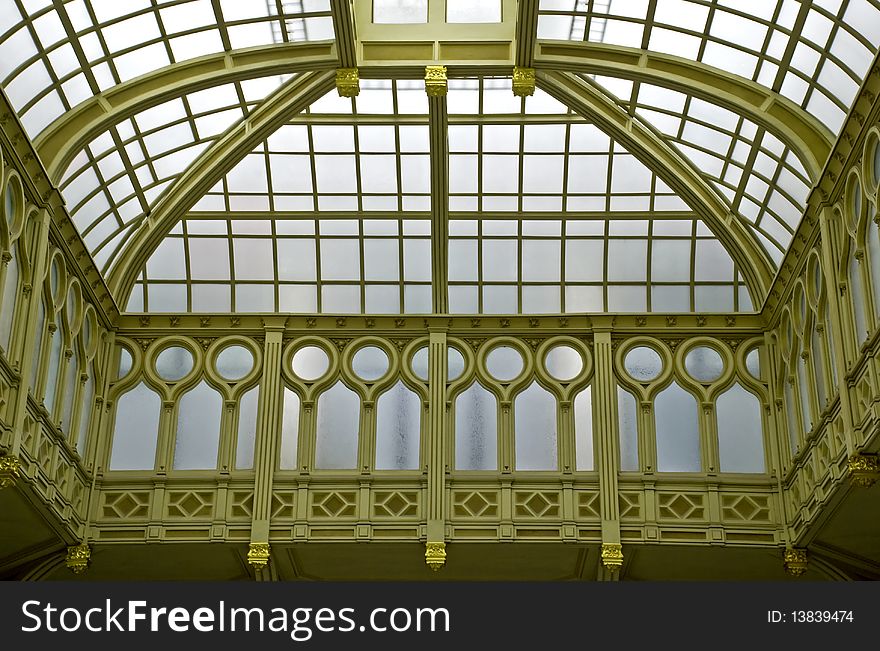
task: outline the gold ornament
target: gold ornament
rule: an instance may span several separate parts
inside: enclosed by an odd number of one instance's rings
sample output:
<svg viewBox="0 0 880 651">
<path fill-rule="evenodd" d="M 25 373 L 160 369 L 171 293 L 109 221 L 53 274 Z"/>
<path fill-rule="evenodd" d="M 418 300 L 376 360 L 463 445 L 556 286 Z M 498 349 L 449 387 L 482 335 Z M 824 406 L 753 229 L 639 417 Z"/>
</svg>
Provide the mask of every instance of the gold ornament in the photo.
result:
<svg viewBox="0 0 880 651">
<path fill-rule="evenodd" d="M 270 545 L 267 543 L 250 543 L 247 558 L 248 563 L 256 570 L 262 570 L 268 565 L 270 558 Z"/>
<path fill-rule="evenodd" d="M 22 477 L 22 468 L 21 463 L 18 458 L 8 455 L 0 458 L 0 489 L 11 487 Z"/>
<path fill-rule="evenodd" d="M 534 68 L 514 67 L 512 78 L 512 87 L 514 95 L 520 97 L 526 97 L 534 94 L 536 85 L 536 74 Z"/>
<path fill-rule="evenodd" d="M 787 573 L 795 577 L 801 576 L 806 571 L 808 564 L 807 552 L 805 549 L 787 548 L 784 553 L 784 568 Z"/>
<path fill-rule="evenodd" d="M 601 560 L 604 567 L 611 572 L 616 572 L 622 567 L 623 559 L 622 545 L 619 543 L 603 543 L 601 550 Z"/>
<path fill-rule="evenodd" d="M 90 547 L 86 542 L 81 544 L 68 547 L 67 556 L 65 562 L 67 568 L 71 570 L 74 574 L 80 574 L 86 570 L 90 563 L 91 551 Z"/>
<path fill-rule="evenodd" d="M 855 486 L 863 488 L 870 488 L 880 477 L 880 466 L 876 455 L 855 454 L 849 458 L 847 464 L 847 471 Z"/>
<path fill-rule="evenodd" d="M 435 66 L 427 66 L 425 69 L 425 85 L 427 96 L 438 97 L 446 96 L 448 88 L 447 81 L 447 66 L 437 65 Z"/>
<path fill-rule="evenodd" d="M 344 97 L 355 97 L 359 95 L 359 73 L 357 68 L 341 68 L 336 70 L 336 85 L 339 96 Z"/>
<path fill-rule="evenodd" d="M 425 557 L 426 563 L 431 570 L 438 571 L 445 566 L 447 554 L 445 548 L 446 546 L 444 542 L 428 542 L 426 545 L 426 550 Z"/>
</svg>

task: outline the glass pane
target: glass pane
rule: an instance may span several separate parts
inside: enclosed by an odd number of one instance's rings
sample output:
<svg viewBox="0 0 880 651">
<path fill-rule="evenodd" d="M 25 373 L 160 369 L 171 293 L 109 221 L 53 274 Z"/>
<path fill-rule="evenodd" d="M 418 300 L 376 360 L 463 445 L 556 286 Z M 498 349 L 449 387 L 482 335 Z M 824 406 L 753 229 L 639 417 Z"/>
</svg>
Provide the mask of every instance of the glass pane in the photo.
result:
<svg viewBox="0 0 880 651">
<path fill-rule="evenodd" d="M 557 403 L 553 395 L 534 381 L 528 388 L 517 396 L 515 402 L 515 466 L 517 470 L 556 470 L 558 466 L 557 445 Z"/>
<path fill-rule="evenodd" d="M 624 366 L 628 374 L 634 379 L 641 382 L 648 382 L 658 377 L 663 369 L 661 356 L 654 349 L 644 346 L 637 346 L 626 353 L 624 361 Z"/>
<path fill-rule="evenodd" d="M 317 346 L 306 346 L 296 351 L 293 357 L 292 366 L 294 373 L 299 377 L 307 381 L 313 381 L 318 379 L 324 375 L 329 367 L 330 360 L 326 352 L 321 348 Z"/>
<path fill-rule="evenodd" d="M 36 391 L 37 382 L 39 378 L 39 364 L 43 347 L 43 337 L 45 326 L 45 309 L 43 300 L 38 300 L 37 307 L 37 317 L 35 325 L 36 331 L 31 363 L 32 370 L 30 380 L 30 388 L 33 395 Z"/>
<path fill-rule="evenodd" d="M 64 393 L 64 404 L 60 424 L 62 431 L 69 435 L 73 433 L 71 428 L 74 402 L 77 396 L 80 375 L 79 368 L 79 355 L 76 353 L 68 359 L 65 376 Z"/>
<path fill-rule="evenodd" d="M 161 402 L 160 397 L 143 383 L 139 384 L 121 396 L 117 402 L 115 422 L 109 470 L 152 470 L 155 465 L 156 448 L 158 436 Z"/>
<path fill-rule="evenodd" d="M 236 469 L 252 469 L 254 465 L 254 454 L 256 433 L 259 392 L 259 387 L 254 387 L 241 396 L 240 400 L 235 465 Z"/>
<path fill-rule="evenodd" d="M 15 188 L 12 182 L 6 184 L 4 207 L 6 223 L 11 231 L 14 225 L 17 206 L 16 205 Z"/>
<path fill-rule="evenodd" d="M 220 437 L 220 427 L 222 411 L 222 396 L 203 380 L 193 389 L 184 394 L 178 404 L 177 431 L 173 465 L 174 470 L 205 469 L 213 469 L 217 468 Z"/>
<path fill-rule="evenodd" d="M 699 382 L 708 383 L 715 381 L 722 375 L 724 368 L 724 363 L 720 354 L 712 348 L 704 346 L 699 346 L 689 350 L 685 358 L 685 367 L 689 374 Z"/>
<path fill-rule="evenodd" d="M 501 23 L 501 0 L 446 0 L 448 23 Z"/>
<path fill-rule="evenodd" d="M 701 468 L 699 424 L 696 400 L 691 394 L 674 382 L 655 398 L 655 419 L 657 458 L 657 471 L 662 472 L 699 472 Z"/>
<path fill-rule="evenodd" d="M 216 369 L 220 376 L 231 381 L 238 380 L 246 376 L 252 370 L 254 361 L 252 352 L 243 346 L 233 345 L 225 348 L 217 355 L 216 362 Z"/>
<path fill-rule="evenodd" d="M 578 375 L 583 369 L 583 360 L 579 352 L 569 346 L 561 345 L 553 348 L 548 352 L 545 358 L 545 366 L 548 373 L 553 377 L 561 381 L 567 381 L 572 379 Z"/>
<path fill-rule="evenodd" d="M 760 361 L 760 347 L 755 347 L 747 353 L 745 360 L 747 371 L 756 379 L 762 379 Z"/>
<path fill-rule="evenodd" d="M 84 385 L 80 408 L 79 421 L 77 432 L 77 438 L 76 449 L 80 456 L 84 456 L 89 431 L 95 395 L 95 386 L 93 377 L 93 373 L 89 371 L 88 378 Z"/>
<path fill-rule="evenodd" d="M 428 381 L 429 347 L 423 347 L 414 352 L 411 362 L 412 372 L 419 378 L 425 381 Z"/>
<path fill-rule="evenodd" d="M 635 397 L 618 385 L 618 421 L 621 467 L 621 471 L 639 471 L 639 466 L 637 409 Z"/>
<path fill-rule="evenodd" d="M 880 226 L 871 218 L 868 222 L 868 227 L 866 241 L 870 266 L 870 273 L 874 299 L 875 311 L 880 311 Z M 880 325 L 880 317 L 875 316 L 875 324 Z M 880 144 L 876 149 L 880 152 Z"/>
<path fill-rule="evenodd" d="M 0 304 L 0 344 L 4 351 L 8 351 L 11 338 L 14 311 L 17 299 L 19 278 L 17 261 L 13 254 L 13 256 L 6 265 L 6 273 L 4 283 L 2 299 L 2 304 Z"/>
<path fill-rule="evenodd" d="M 498 346 L 489 353 L 486 358 L 486 366 L 489 373 L 495 378 L 501 381 L 509 381 L 519 376 L 523 369 L 524 362 L 521 354 L 514 348 L 507 346 Z"/>
<path fill-rule="evenodd" d="M 763 473 L 765 469 L 762 423 L 760 404 L 756 396 L 737 383 L 719 396 L 716 406 L 719 446 L 720 472 Z"/>
<path fill-rule="evenodd" d="M 50 412 L 54 411 L 54 407 L 57 387 L 58 376 L 62 350 L 62 339 L 60 328 L 55 330 L 52 336 L 50 347 L 50 351 L 49 364 L 45 391 L 44 404 Z"/>
<path fill-rule="evenodd" d="M 397 24 L 412 23 L 427 23 L 428 0 L 373 0 L 373 23 Z"/>
<path fill-rule="evenodd" d="M 574 410 L 576 445 L 576 470 L 589 471 L 594 470 L 593 422 L 591 392 L 592 386 L 588 386 L 578 393 L 574 401 Z"/>
<path fill-rule="evenodd" d="M 854 317 L 854 325 L 856 340 L 859 346 L 867 339 L 867 328 L 865 310 L 865 301 L 859 263 L 853 254 L 850 259 L 849 272 L 849 281 L 851 300 Z"/>
<path fill-rule="evenodd" d="M 464 359 L 460 351 L 450 345 L 447 349 L 447 381 L 453 381 L 460 377 L 464 369 Z M 428 347 L 423 347 L 416 351 L 412 358 L 412 368 L 415 375 L 424 381 L 428 381 Z"/>
<path fill-rule="evenodd" d="M 321 469 L 353 469 L 357 468 L 360 412 L 360 397 L 341 382 L 337 382 L 332 388 L 324 392 L 318 399 L 315 467 Z"/>
<path fill-rule="evenodd" d="M 285 386 L 284 390 L 280 466 L 281 470 L 297 470 L 298 441 L 300 408 L 300 399 L 297 393 Z"/>
<path fill-rule="evenodd" d="M 822 338 L 814 326 L 811 337 L 812 347 L 811 355 L 813 362 L 817 398 L 820 411 L 824 409 L 828 402 L 828 397 L 826 387 L 824 368 L 824 348 Z"/>
<path fill-rule="evenodd" d="M 368 381 L 373 381 L 383 376 L 387 371 L 389 362 L 387 354 L 381 349 L 375 346 L 365 346 L 357 351 L 352 358 L 352 368 L 355 374 L 363 380 Z"/>
<path fill-rule="evenodd" d="M 464 392 L 457 397 L 455 404 L 455 469 L 460 470 L 497 470 L 497 405 L 495 395 L 476 382 Z"/>
<path fill-rule="evenodd" d="M 813 420 L 809 397 L 810 388 L 807 383 L 806 363 L 804 359 L 799 356 L 797 362 L 797 376 L 798 380 L 802 414 L 802 423 L 805 433 L 809 433 L 812 429 L 813 425 Z"/>
<path fill-rule="evenodd" d="M 419 468 L 419 446 L 421 407 L 421 401 L 415 392 L 406 387 L 402 382 L 398 382 L 394 387 L 380 396 L 377 405 L 376 455 L 376 470 L 414 470 Z"/>
<path fill-rule="evenodd" d="M 189 350 L 178 346 L 170 346 L 162 351 L 156 358 L 156 371 L 161 378 L 170 381 L 177 381 L 184 377 L 192 370 L 193 364 L 193 357 Z"/>
<path fill-rule="evenodd" d="M 793 394 L 793 386 L 791 381 L 785 379 L 784 384 L 784 395 L 789 435 L 790 451 L 792 455 L 796 454 L 799 448 L 799 433 L 798 418 L 795 409 Z"/>
</svg>

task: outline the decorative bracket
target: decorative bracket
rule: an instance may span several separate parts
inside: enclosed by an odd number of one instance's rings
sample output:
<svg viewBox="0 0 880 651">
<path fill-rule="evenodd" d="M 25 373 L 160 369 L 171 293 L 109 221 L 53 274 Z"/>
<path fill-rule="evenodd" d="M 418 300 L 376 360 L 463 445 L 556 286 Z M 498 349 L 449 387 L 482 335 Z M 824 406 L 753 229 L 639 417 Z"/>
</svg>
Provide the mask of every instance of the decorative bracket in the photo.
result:
<svg viewBox="0 0 880 651">
<path fill-rule="evenodd" d="M 528 68 L 515 66 L 513 70 L 512 81 L 512 89 L 515 96 L 522 97 L 530 96 L 534 94 L 536 85 L 536 73 L 534 68 Z"/>
<path fill-rule="evenodd" d="M 433 65 L 425 67 L 425 87 L 427 95 L 431 97 L 442 97 L 447 95 L 448 90 L 447 67 L 440 65 Z"/>
<path fill-rule="evenodd" d="M 270 545 L 267 543 L 250 543 L 247 558 L 248 564 L 256 570 L 260 571 L 266 568 L 270 559 Z"/>
<path fill-rule="evenodd" d="M 358 96 L 360 91 L 359 82 L 359 73 L 357 68 L 340 68 L 336 70 L 336 87 L 340 97 L 354 97 Z"/>
<path fill-rule="evenodd" d="M 806 572 L 808 565 L 807 549 L 788 548 L 784 552 L 783 563 L 785 571 L 792 576 L 798 577 Z"/>
<path fill-rule="evenodd" d="M 447 554 L 445 542 L 427 542 L 426 545 L 425 562 L 432 571 L 438 571 L 445 566 Z"/>
<path fill-rule="evenodd" d="M 88 568 L 91 562 L 91 547 L 85 542 L 78 545 L 70 546 L 69 545 L 65 562 L 66 567 L 71 570 L 74 574 L 80 574 Z"/>
<path fill-rule="evenodd" d="M 880 478 L 880 466 L 877 455 L 855 454 L 848 459 L 847 466 L 847 472 L 852 481 L 853 485 L 862 488 L 868 488 L 874 485 Z"/>
<path fill-rule="evenodd" d="M 16 457 L 9 455 L 0 457 L 0 489 L 11 487 L 15 485 L 16 481 L 22 477 L 22 468 L 20 460 Z"/>
<path fill-rule="evenodd" d="M 603 566 L 608 570 L 612 572 L 616 572 L 622 567 L 623 559 L 622 545 L 619 543 L 603 543 L 601 549 L 600 555 Z"/>
</svg>

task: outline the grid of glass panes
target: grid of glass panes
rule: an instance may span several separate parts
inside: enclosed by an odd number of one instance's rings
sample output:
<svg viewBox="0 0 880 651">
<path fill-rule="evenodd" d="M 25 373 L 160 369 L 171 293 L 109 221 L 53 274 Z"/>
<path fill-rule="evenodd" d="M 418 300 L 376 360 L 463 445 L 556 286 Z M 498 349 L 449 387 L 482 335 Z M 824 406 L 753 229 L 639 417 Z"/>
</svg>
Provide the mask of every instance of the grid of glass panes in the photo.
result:
<svg viewBox="0 0 880 651">
<path fill-rule="evenodd" d="M 453 218 L 450 222 L 449 259 L 449 308 L 452 313 L 488 313 L 663 312 L 712 312 L 753 311 L 753 304 L 740 272 L 721 244 L 703 223 L 695 218 L 649 219 L 647 215 L 641 219 L 471 219 Z"/>
<path fill-rule="evenodd" d="M 824 0 L 820 2 L 799 2 L 795 0 L 612 0 L 608 7 L 606 0 L 539 0 L 538 38 L 601 42 L 667 53 L 698 61 L 753 80 L 785 96 L 804 108 L 837 134 L 880 45 L 880 0 Z M 594 20 L 603 22 L 601 34 L 591 27 Z"/>
<path fill-rule="evenodd" d="M 119 123 L 90 142 L 74 159 L 61 179 L 61 190 L 74 223 L 83 237 L 99 268 L 108 268 L 120 246 L 158 197 L 218 136 L 247 115 L 254 105 L 279 86 L 285 78 L 272 76 L 216 86 L 182 96 L 141 112 Z"/>
<path fill-rule="evenodd" d="M 426 313 L 431 311 L 431 262 L 430 219 L 410 219 L 398 213 L 361 219 L 193 219 L 186 219 L 175 227 L 151 256 L 127 303 L 128 312 L 221 312 L 366 313 L 377 314 Z"/>
<path fill-rule="evenodd" d="M 576 212 L 690 211 L 689 207 L 661 180 L 642 163 L 600 130 L 539 89 L 530 98 L 518 98 L 511 93 L 511 80 L 487 78 L 478 80 L 451 80 L 448 98 L 449 125 L 449 206 L 451 211 Z M 482 116 L 492 116 L 491 124 Z"/>
<path fill-rule="evenodd" d="M 362 80 L 360 95 L 353 99 L 340 97 L 335 89 L 320 99 L 307 110 L 284 125 L 230 171 L 192 210 L 198 212 L 271 211 L 276 214 L 291 212 L 403 211 L 408 213 L 430 211 L 430 167 L 427 101 L 423 80 Z"/>
<path fill-rule="evenodd" d="M 812 183 L 806 170 L 795 154 L 777 138 L 754 123 L 724 108 L 680 92 L 654 85 L 617 79 L 599 78 L 598 83 L 613 85 L 612 91 L 627 110 L 634 110 L 658 130 L 685 155 L 730 204 L 733 212 L 743 217 L 776 264 L 780 262 L 800 221 Z"/>
<path fill-rule="evenodd" d="M 329 0 L 307 0 L 301 2 L 222 0 L 79 0 L 4 0 L 0 5 L 0 81 L 32 138 L 75 105 L 128 80 L 177 62 L 209 54 L 284 41 L 330 39 L 334 38 Z"/>
</svg>

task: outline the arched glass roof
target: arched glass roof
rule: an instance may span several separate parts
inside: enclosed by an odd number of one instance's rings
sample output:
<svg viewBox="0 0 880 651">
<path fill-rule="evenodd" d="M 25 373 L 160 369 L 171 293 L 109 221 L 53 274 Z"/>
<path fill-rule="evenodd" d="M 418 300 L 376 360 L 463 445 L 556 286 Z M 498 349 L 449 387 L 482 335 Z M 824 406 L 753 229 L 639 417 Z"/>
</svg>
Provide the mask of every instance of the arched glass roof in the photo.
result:
<svg viewBox="0 0 880 651">
<path fill-rule="evenodd" d="M 831 138 L 837 136 L 880 45 L 880 0 L 542 0 L 526 4 L 536 15 L 516 24 L 518 42 L 595 44 L 608 51 L 669 57 L 671 76 L 645 76 L 631 70 L 538 62 L 538 89 L 530 98 L 517 97 L 497 64 L 453 64 L 443 104 L 429 104 L 421 64 L 361 66 L 360 95 L 343 99 L 332 89 L 332 69 L 359 52 L 347 0 L 9 0 L 0 7 L 0 76 L 2 87 L 65 199 L 70 216 L 121 305 L 133 311 L 432 312 L 439 291 L 450 313 L 537 313 L 603 311 L 749 311 L 761 305 L 771 276 L 793 239 Z M 508 21 L 512 0 L 463 3 L 444 0 L 446 12 L 428 12 L 429 2 L 374 1 L 371 29 L 398 28 L 423 36 L 440 14 L 476 44 L 480 26 Z M 291 46 L 311 41 L 332 48 L 324 58 Z"/>
</svg>

